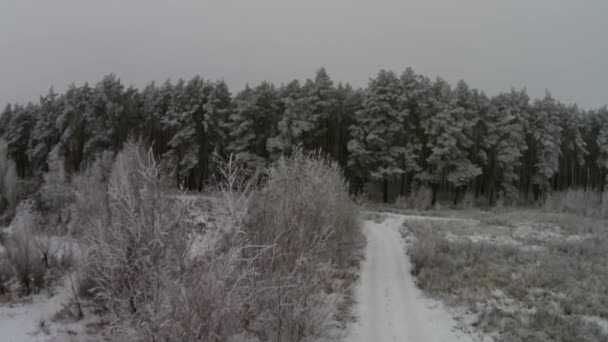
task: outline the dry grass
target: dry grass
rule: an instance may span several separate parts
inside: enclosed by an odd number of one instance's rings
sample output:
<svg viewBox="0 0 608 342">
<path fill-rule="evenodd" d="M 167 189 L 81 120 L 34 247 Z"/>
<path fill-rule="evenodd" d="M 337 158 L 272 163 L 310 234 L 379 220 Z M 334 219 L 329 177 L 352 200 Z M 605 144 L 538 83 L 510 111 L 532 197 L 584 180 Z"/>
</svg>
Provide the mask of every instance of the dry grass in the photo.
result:
<svg viewBox="0 0 608 342">
<path fill-rule="evenodd" d="M 577 216 L 528 210 L 521 212 L 515 211 L 486 217 L 477 224 L 469 223 L 430 221 L 407 221 L 404 233 L 410 241 L 408 251 L 419 286 L 427 293 L 457 306 L 463 306 L 478 316 L 477 328 L 496 335 L 498 341 L 606 341 L 608 335 L 593 319 L 608 320 L 608 232 L 606 222 Z"/>
<path fill-rule="evenodd" d="M 605 192 L 601 193 L 595 191 L 577 190 L 574 189 L 561 192 L 555 192 L 549 195 L 544 204 L 545 209 L 554 211 L 563 212 L 586 216 L 592 216 L 605 219 L 608 218 L 608 193 Z"/>
</svg>

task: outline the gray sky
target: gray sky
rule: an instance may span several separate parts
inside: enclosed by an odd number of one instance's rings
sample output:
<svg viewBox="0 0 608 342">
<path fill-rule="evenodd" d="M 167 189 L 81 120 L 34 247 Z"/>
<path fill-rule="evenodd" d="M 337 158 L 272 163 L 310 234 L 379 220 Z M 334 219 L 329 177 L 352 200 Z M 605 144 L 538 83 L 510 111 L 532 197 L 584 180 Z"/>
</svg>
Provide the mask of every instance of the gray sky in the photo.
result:
<svg viewBox="0 0 608 342">
<path fill-rule="evenodd" d="M 608 103 L 608 0 L 399 0 L 350 1 L 344 0 L 218 0 L 214 1 L 100 0 L 0 0 L 0 103 L 35 100 L 52 85 L 60 92 L 70 83 L 97 82 L 103 75 L 114 72 L 127 84 L 140 87 L 152 80 L 188 78 L 196 74 L 213 79 L 224 78 L 235 93 L 247 82 L 253 84 L 265 80 L 280 82 L 311 77 L 317 68 L 324 66 L 335 81 L 346 81 L 360 87 L 382 67 L 400 72 L 409 66 L 430 77 L 441 76 L 452 83 L 464 78 L 471 86 L 493 94 L 515 87 L 527 86 L 530 96 L 542 96 L 546 87 L 563 102 L 575 102 L 585 107 L 597 107 Z"/>
</svg>

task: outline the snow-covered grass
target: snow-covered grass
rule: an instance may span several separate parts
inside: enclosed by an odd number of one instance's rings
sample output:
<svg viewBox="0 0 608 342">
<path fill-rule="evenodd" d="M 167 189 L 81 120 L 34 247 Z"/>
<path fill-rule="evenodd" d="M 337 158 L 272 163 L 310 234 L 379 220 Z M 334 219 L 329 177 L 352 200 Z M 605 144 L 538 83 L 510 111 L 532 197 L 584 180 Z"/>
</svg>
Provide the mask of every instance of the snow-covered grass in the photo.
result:
<svg viewBox="0 0 608 342">
<path fill-rule="evenodd" d="M 608 337 L 606 326 L 608 320 L 608 222 L 569 214 L 550 213 L 534 210 L 521 210 L 485 215 L 478 221 L 448 220 L 406 220 L 402 232 L 409 246 L 407 250 L 413 266 L 412 272 L 416 277 L 418 286 L 426 293 L 455 307 L 465 308 L 477 317 L 475 327 L 495 336 L 497 341 L 606 341 Z"/>
<path fill-rule="evenodd" d="M 0 340 L 10 342 L 30 342 L 91 341 L 98 340 L 97 331 L 94 327 L 100 319 L 97 315 L 87 314 L 82 320 L 73 315 L 74 305 L 70 277 L 66 276 L 56 285 L 45 289 L 37 294 L 21 298 L 16 298 L 9 302 L 0 303 Z"/>
<path fill-rule="evenodd" d="M 75 239 L 65 236 L 51 235 L 31 230 L 23 224 L 25 213 L 20 212 L 9 227 L 0 227 L 0 234 L 4 235 L 0 243 L 0 312 L 0 340 L 17 342 L 30 341 L 84 341 L 92 337 L 87 326 L 98 321 L 97 316 L 87 315 L 82 319 L 77 318 L 74 300 L 72 261 L 81 255 L 80 245 Z M 24 292 L 22 280 L 17 275 L 17 270 L 32 279 L 40 276 L 42 281 L 36 284 L 32 282 L 31 293 Z M 25 255 L 23 250 L 26 237 L 28 241 L 28 260 L 24 260 Z M 24 271 L 25 262 L 30 270 Z"/>
</svg>

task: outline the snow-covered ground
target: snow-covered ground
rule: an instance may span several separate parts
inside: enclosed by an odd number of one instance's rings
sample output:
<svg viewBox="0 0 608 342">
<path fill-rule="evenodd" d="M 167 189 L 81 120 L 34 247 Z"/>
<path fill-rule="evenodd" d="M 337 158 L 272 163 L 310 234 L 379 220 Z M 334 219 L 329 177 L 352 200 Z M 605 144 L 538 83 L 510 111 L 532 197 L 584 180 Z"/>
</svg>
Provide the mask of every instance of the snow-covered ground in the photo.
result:
<svg viewBox="0 0 608 342">
<path fill-rule="evenodd" d="M 404 220 L 434 220 L 447 221 L 461 219 L 439 218 L 424 216 L 410 216 L 384 213 L 375 215 L 375 219 L 365 221 L 363 229 L 367 239 L 366 258 L 362 265 L 361 280 L 356 290 L 357 303 L 355 309 L 358 319 L 347 333 L 346 341 L 359 342 L 369 341 L 380 342 L 389 341 L 410 342 L 459 342 L 479 341 L 457 328 L 458 323 L 453 315 L 441 304 L 424 296 L 416 286 L 410 271 L 410 262 L 406 255 L 404 241 L 399 232 Z M 85 331 L 86 322 L 81 321 L 70 324 L 63 322 L 53 322 L 52 317 L 71 299 L 68 284 L 57 287 L 53 296 L 43 295 L 33 296 L 31 302 L 11 305 L 0 305 L 0 341 L 17 342 L 44 341 L 78 341 L 88 337 Z"/>
<path fill-rule="evenodd" d="M 346 340 L 356 342 L 391 342 L 437 342 L 476 341 L 472 337 L 457 329 L 457 322 L 441 304 L 425 297 L 416 286 L 410 271 L 410 263 L 405 253 L 403 240 L 399 232 L 401 226 L 405 219 L 434 219 L 447 220 L 443 218 L 414 217 L 392 214 L 381 214 L 382 220 L 367 220 L 364 224 L 364 232 L 367 238 L 366 260 L 363 262 L 361 280 L 356 293 L 357 302 L 355 313 L 359 320 L 353 324 L 352 330 Z"/>
<path fill-rule="evenodd" d="M 27 301 L 0 305 L 0 341 L 7 342 L 41 342 L 86 341 L 86 324 L 91 323 L 96 319 L 92 316 L 76 322 L 55 322 L 53 317 L 70 302 L 71 296 L 68 277 L 64 282 L 50 293 L 46 290 L 39 294 L 31 296 Z"/>
</svg>

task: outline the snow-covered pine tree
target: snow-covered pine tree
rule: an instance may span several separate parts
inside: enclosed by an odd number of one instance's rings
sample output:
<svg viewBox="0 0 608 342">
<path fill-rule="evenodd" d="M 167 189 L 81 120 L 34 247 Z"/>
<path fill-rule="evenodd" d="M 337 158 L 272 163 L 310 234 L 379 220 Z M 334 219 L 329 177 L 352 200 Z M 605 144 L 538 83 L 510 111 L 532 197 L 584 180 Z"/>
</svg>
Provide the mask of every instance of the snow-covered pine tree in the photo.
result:
<svg viewBox="0 0 608 342">
<path fill-rule="evenodd" d="M 38 172 L 44 172 L 48 171 L 47 159 L 50 151 L 57 145 L 60 137 L 60 132 L 56 125 L 57 119 L 63 109 L 62 98 L 51 88 L 46 96 L 40 98 L 40 104 L 36 122 L 33 129 L 29 143 L 28 156 L 34 169 Z"/>
<path fill-rule="evenodd" d="M 66 165 L 66 169 L 69 173 L 81 170 L 82 164 L 85 159 L 84 150 L 87 142 L 90 136 L 87 129 L 87 110 L 90 108 L 88 104 L 92 95 L 93 90 L 86 84 L 80 87 L 73 85 L 70 86 L 63 97 L 63 108 L 56 120 L 55 125 L 60 134 L 59 143 L 60 154 L 62 155 Z"/>
<path fill-rule="evenodd" d="M 402 131 L 400 135 L 400 145 L 405 148 L 403 157 L 400 161 L 402 169 L 405 171 L 400 177 L 400 195 L 404 196 L 411 188 L 416 174 L 422 169 L 421 162 L 421 156 L 426 139 L 425 133 L 421 123 L 424 116 L 427 114 L 423 108 L 424 99 L 427 94 L 428 88 L 427 80 L 423 77 L 416 74 L 412 68 L 407 68 L 400 76 L 401 89 L 400 106 L 403 110 L 404 117 Z"/>
<path fill-rule="evenodd" d="M 520 178 L 518 170 L 522 164 L 522 157 L 527 148 L 525 141 L 525 120 L 528 109 L 528 99 L 524 89 L 519 93 L 513 89 L 510 93 L 503 93 L 492 99 L 492 105 L 488 111 L 484 121 L 487 128 L 484 135 L 486 138 L 483 145 L 487 160 L 484 170 L 484 186 L 490 205 L 494 204 L 497 195 L 508 202 L 512 202 L 517 199 Z"/>
<path fill-rule="evenodd" d="M 186 188 L 201 190 L 211 174 L 212 166 L 212 156 L 214 152 L 222 153 L 221 147 L 225 137 L 225 124 L 231 109 L 231 96 L 226 85 L 223 81 L 212 83 L 197 76 L 186 83 L 180 79 L 173 88 L 173 96 L 169 107 L 161 122 L 163 129 L 171 138 L 168 143 L 169 149 L 164 155 L 165 161 L 169 167 L 174 169 L 177 184 Z"/>
<path fill-rule="evenodd" d="M 544 197 L 551 189 L 551 183 L 554 176 L 558 172 L 561 141 L 561 128 L 559 124 L 558 107 L 557 103 L 548 91 L 546 95 L 542 100 L 536 100 L 532 108 L 532 113 L 530 119 L 530 126 L 534 140 L 535 149 L 534 170 L 532 181 L 535 188 L 535 200 Z"/>
<path fill-rule="evenodd" d="M 4 136 L 6 133 L 13 115 L 13 107 L 9 102 L 9 105 L 8 103 L 0 114 L 0 137 Z"/>
<path fill-rule="evenodd" d="M 226 83 L 222 80 L 210 84 L 211 90 L 206 102 L 203 107 L 202 126 L 202 132 L 199 131 L 200 146 L 199 153 L 199 178 L 197 183 L 197 187 L 200 192 L 216 167 L 216 161 L 214 156 L 225 156 L 227 152 L 225 147 L 229 134 L 226 130 L 228 119 L 233 110 L 232 96 Z"/>
<path fill-rule="evenodd" d="M 306 150 L 319 150 L 336 160 L 340 149 L 339 144 L 340 126 L 343 121 L 335 88 L 331 79 L 323 67 L 316 72 L 315 80 L 307 80 L 303 87 L 299 87 L 298 83 L 293 82 L 284 89 L 284 113 L 278 124 L 278 135 L 269 140 L 268 146 L 274 157 L 283 153 L 290 153 L 294 146 L 300 146 Z"/>
<path fill-rule="evenodd" d="M 608 184 L 608 107 L 604 107 L 594 114 L 594 121 L 597 132 L 595 144 L 597 148 L 596 156 L 597 155 L 596 163 L 599 168 L 595 187 L 601 191 L 605 191 L 606 184 Z"/>
<path fill-rule="evenodd" d="M 173 85 L 168 79 L 159 88 L 153 82 L 145 87 L 141 95 L 142 106 L 141 110 L 143 115 L 140 131 L 140 135 L 144 142 L 153 148 L 154 153 L 160 155 L 167 153 L 168 149 L 168 143 L 172 137 L 167 130 L 163 130 L 163 120 L 169 111 L 173 98 Z"/>
<path fill-rule="evenodd" d="M 451 190 L 458 193 L 465 189 L 469 182 L 481 174 L 481 168 L 473 163 L 469 158 L 469 149 L 474 145 L 467 132 L 473 129 L 475 122 L 466 117 L 464 108 L 458 106 L 456 99 L 448 83 L 438 78 L 433 84 L 428 107 L 431 113 L 425 127 L 431 152 L 427 159 L 427 169 L 419 176 L 421 180 L 425 181 L 431 186 L 433 193 L 432 204 L 435 204 L 439 190 Z"/>
<path fill-rule="evenodd" d="M 576 105 L 567 106 L 560 103 L 558 106 L 559 123 L 561 128 L 561 141 L 558 172 L 554 188 L 561 191 L 576 185 L 581 176 L 577 169 L 583 168 L 588 154 L 587 145 L 582 136 L 583 122 L 581 113 Z"/>
<path fill-rule="evenodd" d="M 27 153 L 32 132 L 35 125 L 38 114 L 38 109 L 32 103 L 28 103 L 26 106 L 16 105 L 12 108 L 9 121 L 4 135 L 4 138 L 7 144 L 7 153 L 9 157 L 15 164 L 18 177 L 23 179 L 32 175 L 33 171 L 30 160 Z"/>
<path fill-rule="evenodd" d="M 351 139 L 349 127 L 355 123 L 355 113 L 361 109 L 363 94 L 362 90 L 355 90 L 348 84 L 338 84 L 335 92 L 337 104 L 335 119 L 336 130 L 335 145 L 332 154 L 348 175 L 349 169 L 347 168 L 348 158 L 348 143 Z"/>
<path fill-rule="evenodd" d="M 111 74 L 104 77 L 96 86 L 88 102 L 86 113 L 86 127 L 89 138 L 84 147 L 84 155 L 88 163 L 92 163 L 99 153 L 106 151 L 117 152 L 121 149 L 124 143 L 130 135 L 137 135 L 142 122 L 141 113 L 141 103 L 138 91 L 131 87 L 126 89 L 115 75 Z"/>
<path fill-rule="evenodd" d="M 278 92 L 274 86 L 268 82 L 264 82 L 253 89 L 248 86 L 234 98 L 235 108 L 229 119 L 228 124 L 229 139 L 228 140 L 228 152 L 236 154 L 239 159 L 244 160 L 253 165 L 263 165 L 270 155 L 267 149 L 267 143 L 269 138 L 275 136 L 277 123 L 283 110 L 281 100 Z"/>
<path fill-rule="evenodd" d="M 352 138 L 348 145 L 349 155 L 349 168 L 359 170 L 354 174 L 360 179 L 356 182 L 363 183 L 369 180 L 380 182 L 382 186 L 383 201 L 388 203 L 389 182 L 404 173 L 401 162 L 405 157 L 406 150 L 404 146 L 400 146 L 403 122 L 405 118 L 404 110 L 401 106 L 401 85 L 399 80 L 393 72 L 382 70 L 375 78 L 371 79 L 364 95 L 362 109 L 355 114 L 355 125 L 350 126 Z"/>
<path fill-rule="evenodd" d="M 336 158 L 338 149 L 337 144 L 338 128 L 341 118 L 339 117 L 338 104 L 336 96 L 336 90 L 330 77 L 323 67 L 317 71 L 314 81 L 310 82 L 310 86 L 305 87 L 307 107 L 310 111 L 308 114 L 308 121 L 312 122 L 313 128 L 303 137 L 305 149 L 313 150 L 320 150 L 332 158 Z"/>
<path fill-rule="evenodd" d="M 177 186 L 184 186 L 189 188 L 194 186 L 195 178 L 194 169 L 198 163 L 199 143 L 201 139 L 197 139 L 197 130 L 202 133 L 202 113 L 210 88 L 200 76 L 196 76 L 186 83 L 186 81 L 180 79 L 173 88 L 173 94 L 171 103 L 165 116 L 163 114 L 162 124 L 163 130 L 172 137 L 168 143 L 168 150 L 163 156 L 168 167 L 173 169 L 176 179 Z"/>
<path fill-rule="evenodd" d="M 309 81 L 303 88 L 298 81 L 294 80 L 280 90 L 283 107 L 283 112 L 280 120 L 278 121 L 276 135 L 269 139 L 267 143 L 267 149 L 272 159 L 276 159 L 283 154 L 291 154 L 297 146 L 304 147 L 304 136 L 314 128 L 314 124 L 310 120 L 309 114 L 311 111 L 309 102 L 306 100 L 305 95 L 312 86 L 312 81 Z"/>
</svg>

